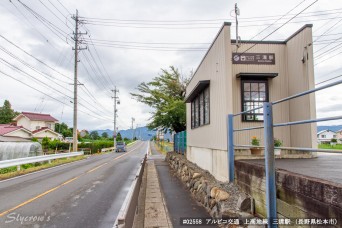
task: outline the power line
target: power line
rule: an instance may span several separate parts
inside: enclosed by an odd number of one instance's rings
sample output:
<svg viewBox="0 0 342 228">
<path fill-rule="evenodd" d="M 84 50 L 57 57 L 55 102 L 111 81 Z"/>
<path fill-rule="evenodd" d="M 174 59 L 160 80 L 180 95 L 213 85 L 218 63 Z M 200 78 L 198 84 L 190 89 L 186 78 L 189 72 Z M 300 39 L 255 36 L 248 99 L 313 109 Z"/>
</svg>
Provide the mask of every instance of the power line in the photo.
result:
<svg viewBox="0 0 342 228">
<path fill-rule="evenodd" d="M 18 79 L 17 79 L 14 77 L 0 70 L 0 74 L 1 73 L 6 76 L 9 77 L 18 82 L 25 85 L 30 88 L 38 92 L 43 94 L 48 97 L 60 103 L 68 106 L 71 107 L 69 104 L 59 100 L 57 98 L 53 97 L 46 93 L 45 93 L 42 91 Z M 82 110 L 78 110 L 81 112 L 89 116 L 91 116 L 97 119 L 105 120 L 108 121 L 108 119 L 100 118 L 102 117 L 92 115 Z"/>
<path fill-rule="evenodd" d="M 72 13 L 59 1 L 61 0 L 57 0 L 62 7 L 71 15 Z"/>
<path fill-rule="evenodd" d="M 101 65 L 104 70 L 106 75 L 109 79 L 109 80 L 114 87 L 114 84 L 105 67 L 101 59 L 95 46 L 94 45 L 91 37 L 89 33 L 89 37 L 91 42 L 96 54 L 98 59 L 99 59 Z M 89 52 L 91 53 L 90 50 L 89 48 Z"/>
<path fill-rule="evenodd" d="M 320 64 L 328 60 L 330 60 L 335 57 L 341 54 L 342 54 L 342 52 L 337 53 L 335 55 L 331 56 L 330 56 L 327 58 L 323 60 L 322 61 L 315 64 L 313 65 L 315 66 Z M 339 50 L 341 48 L 340 46 Z"/>
<path fill-rule="evenodd" d="M 61 18 L 60 20 L 60 17 L 59 17 L 48 7 L 40 0 L 38 1 L 50 12 L 60 21 L 64 24 L 64 22 Z M 66 25 L 67 27 L 72 30 L 67 24 Z"/>
<path fill-rule="evenodd" d="M 102 77 L 97 77 L 99 78 L 94 80 L 95 84 L 97 84 L 99 87 L 99 83 L 101 83 L 101 86 L 99 88 L 102 86 L 103 91 L 109 91 L 109 87 L 106 86 L 110 86 L 104 82 Z M 90 60 L 90 58 L 85 54 L 88 52 L 83 52 L 85 53 L 82 53 L 85 58 L 85 59 L 93 73 L 94 73 L 95 76 L 99 74 L 98 73 L 95 68 L 93 64 Z M 91 74 L 88 73 L 88 76 L 89 74 L 92 78 Z M 85 65 L 84 67 L 86 68 Z"/>
<path fill-rule="evenodd" d="M 342 21 L 342 19 L 339 20 L 334 24 L 330 27 L 323 33 L 314 40 L 313 43 L 320 39 L 322 36 L 326 34 L 330 31 L 338 24 Z M 335 17 L 334 19 L 336 19 Z"/>
<path fill-rule="evenodd" d="M 47 79 L 51 78 L 52 79 L 61 81 L 58 79 L 48 74 L 37 69 L 24 61 L 17 56 L 0 46 L 0 50 L 4 51 L 5 53 L 9 55 L 14 59 L 18 61 L 27 67 L 28 67 L 38 73 L 46 78 Z M 62 88 L 68 90 L 66 91 L 73 92 L 69 89 L 68 89 L 64 86 L 54 81 L 54 85 L 55 84 Z M 87 100 L 82 97 L 80 97 L 80 98 L 92 107 L 94 106 L 92 104 L 87 101 L 89 100 Z M 92 98 L 93 97 L 94 97 L 86 87 L 85 87 L 88 92 Z M 108 111 L 101 105 L 100 105 L 102 109 Z M 70 83 L 62 81 L 63 83 L 70 84 Z M 47 78 L 44 76 L 48 76 L 50 78 Z M 6 61 L 9 65 L 10 63 Z M 10 64 L 13 66 L 15 65 Z M 97 102 L 94 103 L 97 104 Z M 96 101 L 96 98 L 95 99 Z"/>
<path fill-rule="evenodd" d="M 18 0 L 19 3 L 23 5 L 25 9 L 29 12 L 39 21 L 52 32 L 58 37 L 62 40 L 68 44 L 70 44 L 67 42 L 68 38 L 71 42 L 72 41 L 68 36 L 68 34 L 58 27 L 48 20 L 32 9 L 25 4 Z M 66 39 L 65 41 L 63 37 L 67 38 Z"/>
<path fill-rule="evenodd" d="M 22 70 L 16 66 L 10 63 L 4 59 L 2 58 L 0 58 L 1 61 L 5 63 L 5 65 L 28 76 L 36 81 L 40 83 L 47 88 L 57 92 L 61 94 L 63 96 L 65 96 L 71 99 L 73 98 L 60 91 L 48 84 L 44 82 L 39 79 L 38 79 L 30 74 Z"/>
<path fill-rule="evenodd" d="M 298 13 L 296 14 L 287 21 L 267 35 L 262 39 L 260 40 L 262 41 L 264 40 L 273 34 L 288 23 L 299 15 L 314 4 L 319 0 L 316 0 L 313 2 Z M 257 45 L 257 43 L 254 44 L 242 53 L 240 55 L 247 52 L 248 51 Z"/>
<path fill-rule="evenodd" d="M 317 85 L 330 81 L 340 77 L 342 77 L 342 75 L 337 75 L 339 76 L 336 76 L 332 78 L 325 80 L 315 84 L 316 85 Z"/>
<path fill-rule="evenodd" d="M 54 48 L 56 49 L 49 41 L 49 39 L 45 36 L 37 29 L 35 25 L 31 23 L 31 22 L 21 10 L 11 1 L 12 4 L 19 13 L 23 16 L 27 23 L 29 23 L 40 35 L 44 38 L 46 42 Z"/>
<path fill-rule="evenodd" d="M 50 0 L 48 0 L 51 5 L 66 19 L 67 22 L 68 20 L 71 24 L 73 22 L 59 10 Z M 63 4 L 62 6 L 64 7 Z M 70 14 L 69 11 L 68 13 Z"/>
<path fill-rule="evenodd" d="M 203 52 L 208 50 L 205 48 L 177 48 L 159 47 L 138 46 L 130 45 L 122 45 L 108 44 L 94 43 L 94 45 L 98 46 L 116 48 L 123 49 L 142 50 L 162 51 L 201 51 Z"/>
<path fill-rule="evenodd" d="M 307 0 L 304 0 L 302 1 L 294 7 L 279 18 L 275 21 L 262 30 L 251 38 L 249 41 L 253 40 L 256 37 L 260 34 L 262 33 L 272 26 L 279 21 L 285 17 L 291 12 L 297 8 L 303 3 Z"/>
<path fill-rule="evenodd" d="M 183 43 L 185 42 L 180 43 L 170 42 L 145 42 L 129 41 L 113 40 L 95 39 L 90 39 L 93 41 L 97 42 L 112 43 L 116 43 L 133 44 L 137 44 L 154 45 L 176 45 L 174 46 L 181 45 L 209 45 L 212 44 L 208 42 L 206 43 L 197 43 L 191 42 Z M 83 39 L 87 42 L 91 40 L 89 39 Z"/>
<path fill-rule="evenodd" d="M 229 18 L 225 18 L 203 19 L 192 19 L 170 20 L 155 20 L 149 19 L 151 20 L 145 19 L 131 19 L 109 18 L 87 17 L 79 17 L 86 20 L 91 21 L 110 21 L 138 23 L 178 23 L 186 23 L 191 22 L 191 24 L 198 23 L 203 24 L 203 22 L 214 22 L 212 21 L 220 22 L 228 20 L 230 20 Z M 297 18 L 325 15 L 336 14 L 340 12 L 334 12 L 331 11 L 338 11 L 342 10 L 342 8 L 336 8 L 338 9 L 322 10 L 303 13 L 301 14 L 303 15 Z M 269 15 L 271 16 L 266 16 L 246 17 L 242 17 L 238 19 L 242 21 L 244 20 L 257 21 L 259 20 L 254 20 L 260 18 L 264 21 L 268 21 L 272 19 L 273 18 L 275 19 L 284 15 Z M 286 16 L 290 17 L 296 14 L 289 14 Z M 326 13 L 324 12 L 333 12 L 333 13 L 321 14 L 322 13 Z"/>
<path fill-rule="evenodd" d="M 333 52 L 341 48 L 342 47 L 342 43 L 340 43 L 331 48 L 323 52 L 316 56 L 314 57 L 317 59 L 324 57 L 324 55 L 325 55 L 330 52 Z M 327 45 L 328 46 L 334 43 L 329 43 L 331 44 Z M 342 39 L 341 37 L 340 39 Z"/>
<path fill-rule="evenodd" d="M 54 71 L 60 75 L 70 80 L 72 79 L 70 78 L 64 74 L 60 72 L 54 68 L 50 66 L 43 61 L 34 56 L 25 50 L 14 43 L 12 42 L 8 39 L 2 35 L 0 33 L 0 37 L 4 39 L 11 44 L 26 54 L 33 58 L 37 61 L 44 65 L 50 69 Z"/>
<path fill-rule="evenodd" d="M 38 92 L 41 93 L 50 98 L 57 101 L 57 102 L 61 103 L 65 105 L 67 105 L 67 104 L 61 101 L 56 98 L 51 96 L 46 93 L 42 92 L 44 91 L 39 90 L 32 86 L 18 79 L 17 79 L 14 77 L 0 70 L 0 74 L 1 73 L 6 76 L 7 76 L 20 83 L 25 85 L 30 88 L 33 89 Z"/>
</svg>

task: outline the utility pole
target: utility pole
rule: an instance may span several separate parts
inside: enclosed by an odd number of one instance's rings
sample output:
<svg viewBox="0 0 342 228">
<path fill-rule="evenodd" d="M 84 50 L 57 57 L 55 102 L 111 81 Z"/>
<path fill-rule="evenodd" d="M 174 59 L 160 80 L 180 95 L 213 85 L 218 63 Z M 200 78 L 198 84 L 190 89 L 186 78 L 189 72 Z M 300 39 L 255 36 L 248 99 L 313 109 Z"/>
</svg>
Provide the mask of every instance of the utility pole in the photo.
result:
<svg viewBox="0 0 342 228">
<path fill-rule="evenodd" d="M 236 46 L 238 50 L 239 46 L 239 42 L 238 29 L 238 18 L 236 18 L 240 15 L 240 11 L 237 5 L 237 3 L 235 3 L 235 8 L 234 12 L 235 11 L 236 27 Z"/>
<path fill-rule="evenodd" d="M 113 93 L 113 97 L 112 97 L 114 100 L 114 133 L 113 131 L 114 148 L 116 148 L 116 138 L 117 134 L 116 130 L 117 132 L 116 125 L 116 118 L 117 114 L 115 113 L 117 113 L 116 104 L 121 104 L 119 103 L 121 102 L 116 100 L 120 98 L 117 95 L 117 93 L 120 91 L 116 89 L 116 85 L 115 88 L 112 90 L 111 90 Z"/>
<path fill-rule="evenodd" d="M 134 140 L 134 135 L 133 124 L 135 120 L 136 119 L 132 117 L 132 127 L 131 125 L 132 133 L 132 140 Z"/>
<path fill-rule="evenodd" d="M 75 57 L 74 70 L 74 98 L 73 102 L 74 106 L 73 121 L 73 150 L 75 153 L 78 149 L 77 124 L 77 98 L 78 92 L 77 94 L 78 84 L 77 74 L 78 68 L 78 61 L 79 63 L 78 56 L 78 52 L 87 48 L 80 48 L 79 45 L 79 36 L 83 34 L 78 32 L 79 19 L 78 16 L 78 10 L 76 10 L 76 15 L 72 17 L 75 21 L 75 28 L 74 37 L 71 38 L 75 41 L 75 47 L 73 48 Z"/>
</svg>

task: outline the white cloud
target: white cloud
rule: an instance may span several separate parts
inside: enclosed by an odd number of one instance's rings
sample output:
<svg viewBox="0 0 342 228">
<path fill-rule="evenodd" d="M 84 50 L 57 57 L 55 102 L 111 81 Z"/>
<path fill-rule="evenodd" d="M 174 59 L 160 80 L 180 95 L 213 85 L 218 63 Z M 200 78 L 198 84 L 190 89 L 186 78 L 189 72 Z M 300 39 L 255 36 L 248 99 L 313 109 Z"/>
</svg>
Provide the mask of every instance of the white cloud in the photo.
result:
<svg viewBox="0 0 342 228">
<path fill-rule="evenodd" d="M 234 8 L 234 2 L 203 0 L 170 1 L 162 0 L 140 1 L 120 1 L 102 0 L 98 1 L 82 0 L 74 0 L 70 1 L 60 0 L 72 14 L 78 8 L 80 16 L 98 18 L 112 18 L 126 20 L 137 20 L 170 21 L 199 20 L 189 21 L 185 27 L 192 27 L 201 20 L 214 19 L 223 19 L 218 21 L 213 21 L 209 24 L 199 23 L 203 27 L 214 27 L 205 29 L 160 29 L 111 27 L 86 25 L 90 32 L 92 39 L 97 39 L 138 42 L 169 43 L 173 42 L 188 43 L 211 43 L 224 19 L 234 22 L 234 18 L 229 15 Z M 38 1 L 23 0 L 22 2 L 62 29 L 65 34 L 59 34 L 60 39 L 34 17 L 17 1 L 0 1 L 0 21 L 4 22 L 0 28 L 0 34 L 69 77 L 68 80 L 41 64 L 0 38 L 0 46 L 4 47 L 36 68 L 67 82 L 63 84 L 64 88 L 59 87 L 47 79 L 24 66 L 1 51 L 0 57 L 3 58 L 59 90 L 64 94 L 72 97 L 72 89 L 73 69 L 73 53 L 71 49 L 72 43 L 66 44 L 63 40 L 72 35 L 73 25 L 64 18 L 47 2 L 43 2 L 63 20 L 58 19 Z M 118 126 L 122 129 L 130 127 L 132 116 L 137 120 L 134 124 L 145 125 L 150 117 L 151 109 L 132 99 L 130 94 L 140 82 L 148 81 L 159 74 L 161 68 L 167 68 L 171 65 L 177 66 L 184 75 L 188 75 L 191 70 L 196 70 L 205 52 L 194 51 L 190 52 L 178 51 L 155 51 L 126 49 L 103 47 L 98 46 L 97 50 L 109 76 L 120 91 L 120 101 Z M 40 85 L 15 71 L 9 69 L 0 62 L 0 69 L 18 79 L 66 103 L 71 107 L 59 103 L 5 76 L 0 73 L 0 105 L 5 99 L 9 99 L 16 111 L 40 111 L 49 113 L 72 126 L 72 104 L 69 99 L 63 97 L 55 91 Z M 110 97 L 112 85 L 98 73 L 94 73 L 83 54 L 80 54 L 79 79 L 101 104 L 101 106 L 94 103 L 93 99 L 80 89 L 81 102 L 85 107 L 80 107 L 81 110 L 89 112 L 93 115 L 99 115 L 99 120 L 81 112 L 79 114 L 79 129 L 112 129 L 113 124 L 110 119 L 113 115 L 113 101 Z M 295 0 L 283 1 L 259 0 L 261 1 L 243 0 L 237 2 L 241 12 L 239 19 L 239 35 L 246 41 L 262 30 L 266 26 L 249 26 L 269 24 L 279 17 L 268 18 L 265 22 L 263 17 L 275 15 L 282 15 L 299 3 Z M 304 24 L 313 23 L 314 39 L 335 23 L 342 15 L 341 10 L 329 16 L 304 17 L 293 20 L 298 23 L 290 23 L 268 38 L 272 40 L 287 38 Z M 341 107 L 333 106 L 342 98 L 337 87 L 316 95 L 317 105 L 317 116 L 321 117 L 332 114 Z M 315 73 L 317 82 L 327 79 L 339 74 L 342 70 L 326 74 L 340 67 L 340 55 L 315 66 Z M 312 6 L 307 12 L 336 9 L 342 8 L 342 2 L 338 0 L 331 0 L 328 5 L 326 1 L 320 1 Z M 255 38 L 260 39 L 282 24 L 276 24 Z M 56 1 L 52 1 L 55 5 L 65 16 L 69 13 Z M 298 12 L 313 1 L 306 1 L 292 13 Z M 334 33 L 342 33 L 342 22 L 334 28 Z M 320 40 L 336 39 L 342 35 L 322 37 Z M 206 45 L 182 45 L 186 47 L 209 47 Z M 317 51 L 323 45 L 316 43 L 313 49 Z M 333 17 L 337 19 L 315 21 L 313 20 Z M 325 54 L 324 58 L 315 60 L 315 64 L 330 56 Z M 235 37 L 235 28 L 233 24 L 231 37 Z M 126 26 L 138 26 L 135 21 Z M 88 72 L 84 69 L 83 65 L 87 66 Z M 128 44 L 140 46 L 144 44 Z M 83 25 L 80 30 L 85 31 Z M 91 48 L 92 54 L 97 56 Z M 329 55 L 334 55 L 338 50 Z M 21 11 L 19 12 L 13 4 Z M 165 44 L 161 46 L 172 46 Z"/>
</svg>

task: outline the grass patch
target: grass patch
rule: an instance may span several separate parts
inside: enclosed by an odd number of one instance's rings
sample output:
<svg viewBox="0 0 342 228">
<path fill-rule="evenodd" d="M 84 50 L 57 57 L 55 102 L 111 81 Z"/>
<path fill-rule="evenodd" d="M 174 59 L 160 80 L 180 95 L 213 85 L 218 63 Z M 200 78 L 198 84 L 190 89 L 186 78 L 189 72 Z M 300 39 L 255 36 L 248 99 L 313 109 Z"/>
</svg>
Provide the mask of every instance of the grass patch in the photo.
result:
<svg viewBox="0 0 342 228">
<path fill-rule="evenodd" d="M 155 143 L 156 149 L 162 154 L 166 155 L 167 152 L 169 152 L 173 151 L 173 143 L 165 142 L 160 142 L 162 143 L 156 142 Z"/>
<path fill-rule="evenodd" d="M 21 170 L 17 172 L 17 166 L 5 168 L 0 169 L 0 180 L 3 180 L 22 175 L 30 173 L 41 170 L 60 165 L 65 164 L 84 159 L 87 157 L 83 155 L 74 157 L 67 158 L 63 158 L 52 160 L 52 162 L 51 163 L 45 162 L 41 163 L 37 163 L 25 164 L 20 166 Z"/>
<path fill-rule="evenodd" d="M 342 144 L 331 145 L 329 144 L 319 144 L 318 147 L 320 149 L 329 149 L 338 150 L 342 150 Z"/>
</svg>

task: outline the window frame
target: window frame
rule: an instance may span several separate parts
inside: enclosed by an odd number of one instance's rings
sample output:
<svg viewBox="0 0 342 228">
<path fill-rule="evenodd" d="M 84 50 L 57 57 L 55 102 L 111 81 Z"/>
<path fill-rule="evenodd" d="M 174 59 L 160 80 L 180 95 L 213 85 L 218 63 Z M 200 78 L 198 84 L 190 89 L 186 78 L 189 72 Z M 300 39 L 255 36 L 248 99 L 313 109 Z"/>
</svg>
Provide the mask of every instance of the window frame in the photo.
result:
<svg viewBox="0 0 342 228">
<path fill-rule="evenodd" d="M 257 79 L 247 78 L 243 78 L 240 80 L 241 96 L 241 112 L 245 111 L 244 108 L 244 104 L 246 103 L 244 97 L 245 90 L 244 89 L 244 83 L 265 83 L 265 101 L 262 102 L 268 102 L 269 100 L 269 84 L 268 79 Z M 242 122 L 264 122 L 264 120 L 255 120 L 256 115 L 257 116 L 262 116 L 254 113 L 252 114 L 245 113 L 247 114 L 242 114 L 241 117 Z M 253 120 L 249 120 L 245 117 L 248 115 L 252 115 L 254 116 Z M 258 88 L 258 93 L 260 93 L 260 91 Z M 253 102 L 254 104 L 253 100 L 249 102 Z M 258 101 L 254 101 L 256 102 Z"/>
<path fill-rule="evenodd" d="M 210 86 L 208 85 L 196 95 L 190 104 L 191 110 L 191 129 L 195 129 L 200 127 L 205 126 L 210 124 Z M 208 95 L 208 107 L 207 115 L 208 121 L 206 124 L 206 106 L 205 91 L 207 91 Z M 196 110 L 196 102 L 198 102 L 198 110 Z M 196 123 L 196 118 L 198 118 L 198 126 Z M 203 106 L 201 109 L 201 103 Z M 201 117 L 203 117 L 203 120 L 201 120 Z M 202 97 L 202 102 L 200 100 Z M 202 114 L 201 112 L 202 110 Z"/>
</svg>

